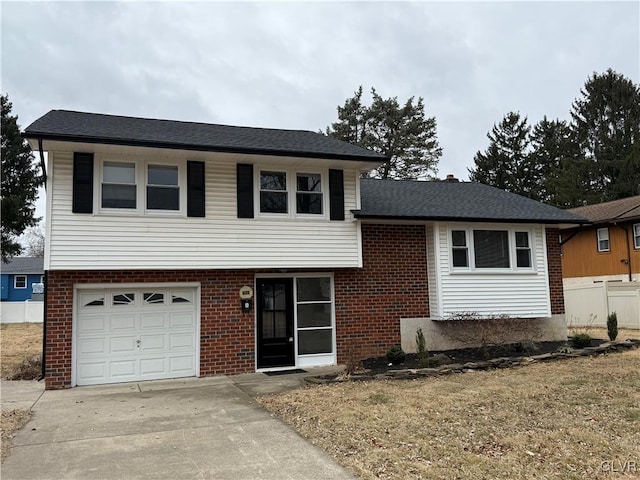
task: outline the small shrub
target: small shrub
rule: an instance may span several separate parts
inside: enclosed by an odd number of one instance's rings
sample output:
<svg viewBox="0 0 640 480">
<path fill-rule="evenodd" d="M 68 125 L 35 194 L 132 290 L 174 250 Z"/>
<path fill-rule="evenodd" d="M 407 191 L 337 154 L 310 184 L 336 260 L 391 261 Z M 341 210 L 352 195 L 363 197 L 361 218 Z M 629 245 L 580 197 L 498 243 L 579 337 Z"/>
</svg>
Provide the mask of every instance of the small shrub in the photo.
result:
<svg viewBox="0 0 640 480">
<path fill-rule="evenodd" d="M 419 364 L 421 368 L 429 368 L 429 354 L 426 345 L 426 341 L 423 332 L 421 328 L 419 328 L 416 333 L 416 337 L 417 353 Z"/>
<path fill-rule="evenodd" d="M 402 364 L 405 360 L 406 354 L 398 343 L 390 348 L 386 355 L 387 360 L 391 363 L 395 365 Z"/>
<path fill-rule="evenodd" d="M 41 376 L 42 370 L 42 359 L 41 355 L 36 355 L 26 359 L 19 365 L 13 369 L 10 373 L 6 375 L 6 380 L 32 380 L 37 379 Z"/>
<path fill-rule="evenodd" d="M 540 351 L 540 349 L 537 343 L 533 341 L 529 340 L 524 340 L 514 345 L 514 350 L 519 353 L 526 353 L 527 355 L 531 355 L 536 353 Z"/>
<path fill-rule="evenodd" d="M 582 348 L 589 347 L 591 344 L 591 338 L 588 334 L 584 333 L 580 333 L 575 335 L 571 338 L 571 343 L 574 348 Z"/>
<path fill-rule="evenodd" d="M 557 348 L 556 351 L 558 353 L 570 354 L 574 352 L 574 350 L 571 346 L 567 344 L 568 345 L 564 345 Z"/>
<path fill-rule="evenodd" d="M 607 324 L 608 336 L 610 341 L 615 341 L 617 337 L 618 332 L 617 312 L 613 312 L 607 316 Z"/>
</svg>

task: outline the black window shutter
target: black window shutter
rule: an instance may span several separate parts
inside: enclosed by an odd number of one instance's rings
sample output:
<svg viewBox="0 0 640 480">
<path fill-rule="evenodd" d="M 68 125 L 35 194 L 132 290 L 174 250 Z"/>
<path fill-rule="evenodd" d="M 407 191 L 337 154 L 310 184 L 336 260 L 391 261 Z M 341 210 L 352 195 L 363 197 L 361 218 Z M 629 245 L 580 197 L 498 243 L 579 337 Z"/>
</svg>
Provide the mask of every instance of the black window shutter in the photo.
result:
<svg viewBox="0 0 640 480">
<path fill-rule="evenodd" d="M 253 164 L 237 164 L 237 214 L 238 218 L 254 218 L 253 178 Z"/>
<path fill-rule="evenodd" d="M 343 170 L 329 169 L 329 184 L 330 206 L 330 220 L 345 220 L 344 207 L 344 185 Z"/>
<path fill-rule="evenodd" d="M 204 162 L 196 161 L 187 161 L 187 217 L 205 217 L 205 171 Z"/>
<path fill-rule="evenodd" d="M 94 164 L 94 155 L 91 153 L 82 153 L 74 152 L 73 173 L 72 213 L 93 213 L 93 186 Z"/>
</svg>

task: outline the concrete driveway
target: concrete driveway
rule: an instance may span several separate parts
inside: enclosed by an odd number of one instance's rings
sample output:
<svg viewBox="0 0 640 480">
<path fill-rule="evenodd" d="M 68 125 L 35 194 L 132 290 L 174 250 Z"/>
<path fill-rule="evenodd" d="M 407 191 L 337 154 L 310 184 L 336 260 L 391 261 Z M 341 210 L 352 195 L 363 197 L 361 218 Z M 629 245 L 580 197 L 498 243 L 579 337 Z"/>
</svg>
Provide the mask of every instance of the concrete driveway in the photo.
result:
<svg viewBox="0 0 640 480">
<path fill-rule="evenodd" d="M 2 480 L 17 479 L 340 479 L 354 478 L 351 474 L 336 464 L 329 456 L 306 441 L 290 428 L 258 406 L 250 394 L 279 390 L 298 379 L 269 378 L 260 373 L 245 376 L 146 382 L 42 392 L 40 384 L 20 396 L 3 382 L 3 406 L 24 407 L 33 400 L 33 418 L 14 439 L 12 452 L 1 468 Z"/>
</svg>

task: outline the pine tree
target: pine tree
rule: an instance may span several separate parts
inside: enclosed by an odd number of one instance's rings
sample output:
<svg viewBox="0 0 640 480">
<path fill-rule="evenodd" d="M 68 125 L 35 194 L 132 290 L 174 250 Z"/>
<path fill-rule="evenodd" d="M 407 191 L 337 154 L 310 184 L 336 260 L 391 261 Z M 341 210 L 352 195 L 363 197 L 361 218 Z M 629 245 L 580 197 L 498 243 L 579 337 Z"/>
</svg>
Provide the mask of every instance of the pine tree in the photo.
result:
<svg viewBox="0 0 640 480">
<path fill-rule="evenodd" d="M 410 179 L 431 178 L 437 171 L 438 161 L 442 154 L 437 138 L 437 126 L 435 117 L 426 117 L 423 98 L 419 97 L 417 101 L 412 96 L 401 106 L 396 97 L 384 99 L 372 88 L 372 102 L 369 107 L 362 103 L 363 88 L 359 87 L 352 97 L 346 100 L 343 106 L 338 106 L 338 121 L 325 129 L 327 135 L 367 148 L 387 156 L 389 160 L 380 167 L 370 172 L 370 176 L 381 178 L 395 178 Z"/>
<path fill-rule="evenodd" d="M 572 107 L 571 115 L 573 120 L 572 124 L 582 155 L 588 163 L 588 168 L 591 181 L 588 187 L 593 198 L 600 202 L 640 194 L 640 150 L 637 145 L 640 140 L 640 89 L 632 81 L 609 68 L 605 73 L 592 75 L 581 90 L 582 97 L 575 100 Z"/>
<path fill-rule="evenodd" d="M 41 184 L 41 180 L 38 169 L 33 162 L 34 158 L 28 144 L 23 138 L 17 123 L 17 116 L 11 116 L 12 105 L 6 95 L 1 95 L 0 99 L 1 107 L 1 136 L 2 152 L 1 208 L 2 212 L 1 225 L 1 255 L 3 263 L 23 250 L 17 239 L 25 229 L 35 225 L 39 219 L 34 217 L 37 188 Z"/>
<path fill-rule="evenodd" d="M 534 198 L 537 193 L 536 186 L 538 180 L 536 176 L 536 168 L 530 155 L 529 127 L 526 117 L 522 118 L 518 112 L 509 112 L 499 124 L 495 125 L 487 135 L 489 146 L 484 152 L 478 151 L 474 158 L 475 168 L 468 169 L 472 181 L 488 184 L 507 191 Z"/>
</svg>

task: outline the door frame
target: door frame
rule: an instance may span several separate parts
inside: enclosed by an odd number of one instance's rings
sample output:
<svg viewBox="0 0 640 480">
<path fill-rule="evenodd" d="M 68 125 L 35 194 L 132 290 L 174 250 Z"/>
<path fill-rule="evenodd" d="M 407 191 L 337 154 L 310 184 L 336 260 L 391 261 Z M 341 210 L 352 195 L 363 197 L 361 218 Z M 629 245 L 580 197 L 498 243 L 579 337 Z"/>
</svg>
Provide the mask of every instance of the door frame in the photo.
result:
<svg viewBox="0 0 640 480">
<path fill-rule="evenodd" d="M 201 354 L 200 347 L 201 315 L 201 282 L 147 282 L 145 283 L 74 283 L 73 288 L 72 323 L 71 386 L 77 386 L 77 329 L 79 318 L 79 304 L 80 292 L 86 290 L 107 290 L 130 289 L 161 288 L 190 288 L 195 289 L 196 325 L 195 353 L 196 377 L 200 377 L 200 358 Z"/>
<path fill-rule="evenodd" d="M 335 305 L 335 284 L 333 271 L 325 272 L 320 271 L 310 272 L 293 272 L 273 273 L 260 273 L 254 275 L 254 291 L 256 295 L 254 299 L 254 362 L 256 372 L 273 372 L 290 370 L 296 368 L 310 368 L 310 365 L 301 365 L 301 358 L 313 358 L 313 355 L 301 357 L 298 354 L 298 324 L 296 304 L 296 297 L 297 289 L 295 280 L 298 278 L 306 278 L 329 277 L 331 280 L 331 302 L 333 363 L 322 364 L 322 366 L 329 365 L 337 365 L 337 333 Z M 291 278 L 293 281 L 293 309 L 294 329 L 293 333 L 294 337 L 294 365 L 282 367 L 274 367 L 258 368 L 258 330 L 257 285 L 258 278 Z"/>
<path fill-rule="evenodd" d="M 264 277 L 256 278 L 256 286 L 255 290 L 256 294 L 255 302 L 256 328 L 255 332 L 256 340 L 256 357 L 257 361 L 256 366 L 258 366 L 261 359 L 261 354 L 264 347 L 263 339 L 260 330 L 260 313 L 262 310 L 262 292 L 259 286 L 260 280 L 277 283 L 279 281 L 285 284 L 285 298 L 286 334 L 284 338 L 287 338 L 286 345 L 287 345 L 286 356 L 291 356 L 290 364 L 282 365 L 258 367 L 261 369 L 271 369 L 275 368 L 290 369 L 295 367 L 296 363 L 295 322 L 295 315 L 294 282 L 294 278 L 289 276 L 280 276 L 276 277 Z"/>
</svg>

